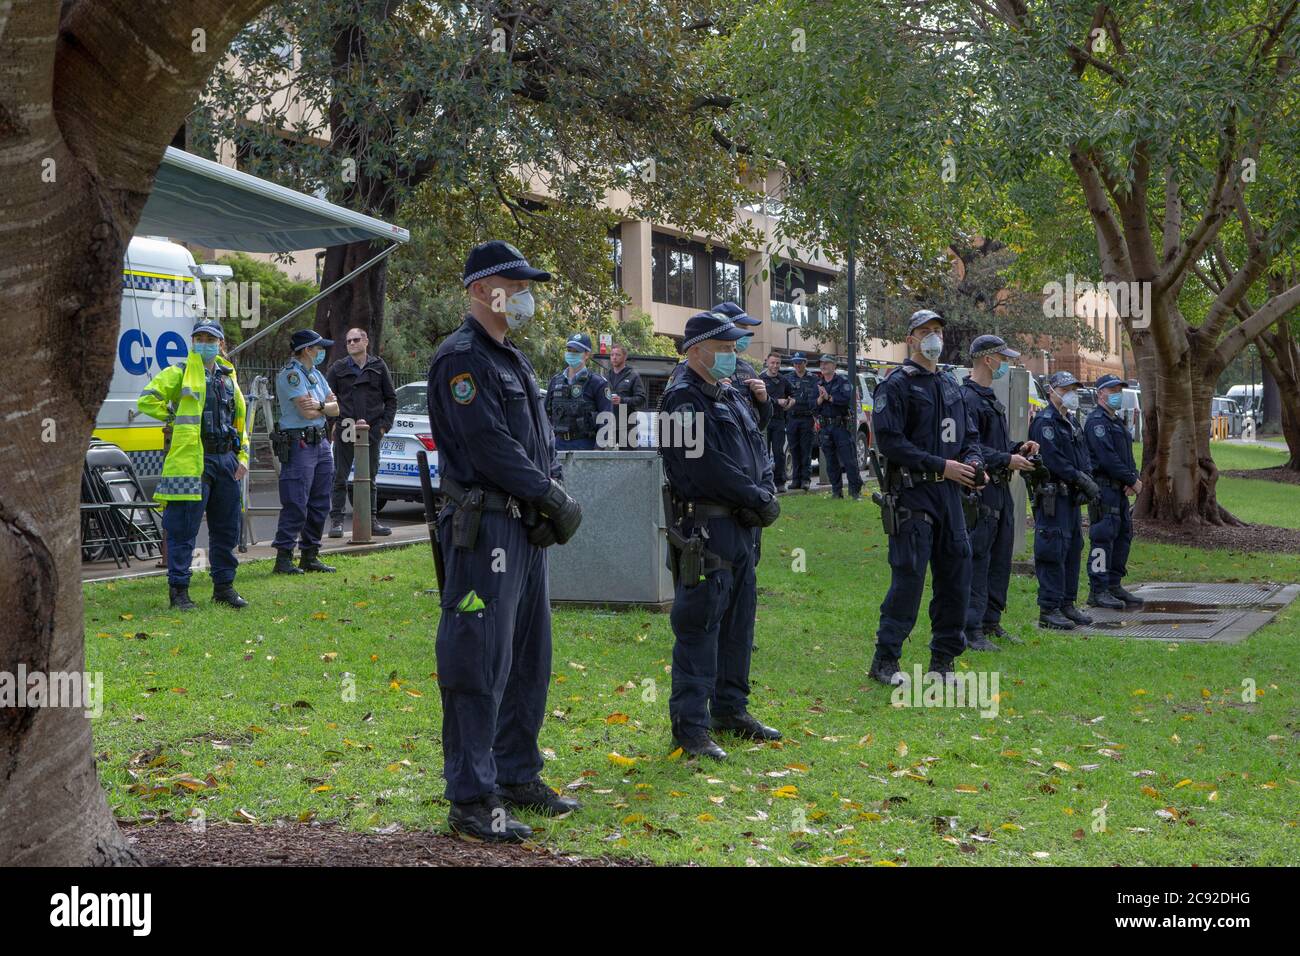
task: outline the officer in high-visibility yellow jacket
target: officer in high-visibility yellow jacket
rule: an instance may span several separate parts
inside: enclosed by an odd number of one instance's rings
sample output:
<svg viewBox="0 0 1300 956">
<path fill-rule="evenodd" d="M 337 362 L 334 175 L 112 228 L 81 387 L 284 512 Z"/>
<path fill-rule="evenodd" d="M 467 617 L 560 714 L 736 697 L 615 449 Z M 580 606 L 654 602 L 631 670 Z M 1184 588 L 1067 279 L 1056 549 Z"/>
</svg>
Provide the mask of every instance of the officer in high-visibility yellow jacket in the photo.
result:
<svg viewBox="0 0 1300 956">
<path fill-rule="evenodd" d="M 239 609 L 248 605 L 232 586 L 238 563 L 234 551 L 239 539 L 241 503 L 240 482 L 247 472 L 248 450 L 245 405 L 232 364 L 218 353 L 225 334 L 216 318 L 198 319 L 192 331 L 191 349 L 184 364 L 169 366 L 152 379 L 137 401 L 139 412 L 171 424 L 171 440 L 154 498 L 166 502 L 162 521 L 167 547 L 170 606 L 186 612 L 196 608 L 188 593 L 195 540 L 205 512 L 208 520 L 209 562 L 214 601 Z"/>
</svg>

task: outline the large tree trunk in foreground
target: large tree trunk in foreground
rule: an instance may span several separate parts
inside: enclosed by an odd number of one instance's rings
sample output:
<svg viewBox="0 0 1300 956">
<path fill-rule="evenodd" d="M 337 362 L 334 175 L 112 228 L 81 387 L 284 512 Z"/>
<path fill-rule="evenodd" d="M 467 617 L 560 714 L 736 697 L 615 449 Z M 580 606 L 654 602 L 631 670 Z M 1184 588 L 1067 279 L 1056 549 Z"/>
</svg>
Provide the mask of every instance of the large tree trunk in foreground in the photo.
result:
<svg viewBox="0 0 1300 956">
<path fill-rule="evenodd" d="M 0 393 L 0 591 L 0 672 L 83 672 L 84 624 L 80 577 L 78 500 L 85 448 L 112 373 L 119 318 L 124 249 L 143 207 L 165 148 L 197 96 L 205 78 L 237 30 L 269 0 L 138 0 L 130 4 L 84 1 L 0 4 L 0 243 L 0 313 L 22 323 L 10 337 L 5 386 Z M 128 863 L 135 860 L 112 819 L 95 767 L 90 725 L 82 707 L 0 708 L 0 864 L 86 865 Z"/>
<path fill-rule="evenodd" d="M 1282 431 L 1288 447 L 1289 458 L 1284 467 L 1291 470 L 1300 471 L 1300 347 L 1286 322 L 1281 322 L 1273 329 L 1262 334 L 1257 341 L 1262 364 L 1276 383 L 1280 402 Z"/>
</svg>

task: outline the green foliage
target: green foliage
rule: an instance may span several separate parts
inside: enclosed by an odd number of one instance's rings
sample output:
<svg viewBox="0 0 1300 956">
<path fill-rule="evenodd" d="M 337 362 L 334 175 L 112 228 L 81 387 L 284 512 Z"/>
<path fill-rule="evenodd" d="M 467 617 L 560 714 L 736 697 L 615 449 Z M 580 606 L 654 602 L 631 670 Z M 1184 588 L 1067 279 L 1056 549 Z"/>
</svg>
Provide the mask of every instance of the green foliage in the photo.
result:
<svg viewBox="0 0 1300 956">
<path fill-rule="evenodd" d="M 220 257 L 218 261 L 233 268 L 233 283 L 257 283 L 260 299 L 259 326 L 246 329 L 235 319 L 227 319 L 224 323 L 228 347 L 232 348 L 289 312 L 319 291 L 313 282 L 293 280 L 273 263 L 256 259 L 240 251 Z M 253 366 L 277 366 L 283 362 L 288 348 L 288 339 L 294 328 L 285 326 L 240 353 L 239 363 Z M 295 328 L 311 326 L 310 310 Z"/>
</svg>

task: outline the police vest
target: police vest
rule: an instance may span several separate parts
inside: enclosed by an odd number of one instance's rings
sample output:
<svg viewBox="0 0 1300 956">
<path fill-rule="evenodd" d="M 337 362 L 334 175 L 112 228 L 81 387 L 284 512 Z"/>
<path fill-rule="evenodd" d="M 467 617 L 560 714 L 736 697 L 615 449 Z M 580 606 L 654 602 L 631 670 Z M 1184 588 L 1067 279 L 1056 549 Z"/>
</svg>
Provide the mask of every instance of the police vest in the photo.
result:
<svg viewBox="0 0 1300 956">
<path fill-rule="evenodd" d="M 558 373 L 551 383 L 550 413 L 554 430 L 558 433 L 567 433 L 570 439 L 583 439 L 595 437 L 597 433 L 595 401 L 587 395 L 586 387 L 590 378 L 590 372 L 585 369 L 570 384 L 564 372 Z"/>
<path fill-rule="evenodd" d="M 172 365 L 160 372 L 143 391 L 137 401 L 137 407 L 141 413 L 171 424 L 172 434 L 161 477 L 154 496 L 158 500 L 201 500 L 204 457 L 202 438 L 203 413 L 207 402 L 207 387 L 203 360 L 196 351 L 191 351 L 184 365 Z M 240 443 L 239 462 L 248 466 L 248 443 L 246 438 L 245 403 L 237 382 L 234 366 L 220 355 L 214 361 L 214 382 L 223 379 L 215 373 L 215 364 L 228 371 L 228 381 L 233 393 L 228 399 L 233 405 L 231 424 Z"/>
</svg>

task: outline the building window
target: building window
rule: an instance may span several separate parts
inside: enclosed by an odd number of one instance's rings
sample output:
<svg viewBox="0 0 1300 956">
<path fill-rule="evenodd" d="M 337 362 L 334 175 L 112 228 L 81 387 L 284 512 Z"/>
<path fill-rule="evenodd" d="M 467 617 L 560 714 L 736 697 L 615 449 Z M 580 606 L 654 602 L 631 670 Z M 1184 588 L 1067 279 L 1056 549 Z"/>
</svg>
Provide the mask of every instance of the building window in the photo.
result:
<svg viewBox="0 0 1300 956">
<path fill-rule="evenodd" d="M 835 276 L 809 268 L 784 263 L 771 267 L 771 313 L 773 321 L 802 326 L 807 325 L 810 315 L 808 300 L 815 295 L 823 295 L 831 289 Z M 824 307 L 824 313 L 819 317 L 824 323 L 833 324 L 837 317 L 837 310 L 833 307 Z"/>
<path fill-rule="evenodd" d="M 705 285 L 703 292 L 707 296 L 707 259 L 701 259 L 698 268 L 697 263 L 700 255 L 694 244 L 655 234 L 652 239 L 653 299 L 658 302 L 692 308 L 700 308 L 701 291 L 698 287 L 703 279 Z"/>
<path fill-rule="evenodd" d="M 711 304 L 727 301 L 736 302 L 743 310 L 744 264 L 715 253 L 713 260 L 711 299 Z"/>
<path fill-rule="evenodd" d="M 622 242 L 616 227 L 607 238 L 612 262 L 612 277 L 615 290 L 621 291 L 623 287 L 622 256 Z"/>
</svg>

